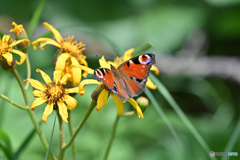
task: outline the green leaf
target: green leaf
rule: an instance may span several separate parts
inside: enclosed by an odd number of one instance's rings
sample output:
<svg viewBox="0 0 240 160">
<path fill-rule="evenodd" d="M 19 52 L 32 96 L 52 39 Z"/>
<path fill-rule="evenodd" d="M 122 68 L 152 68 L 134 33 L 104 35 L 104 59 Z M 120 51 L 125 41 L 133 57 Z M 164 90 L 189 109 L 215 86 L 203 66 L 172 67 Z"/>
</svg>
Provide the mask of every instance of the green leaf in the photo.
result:
<svg viewBox="0 0 240 160">
<path fill-rule="evenodd" d="M 53 136 L 55 125 L 57 115 L 56 114 L 53 126 L 51 135 L 49 144 L 48 148 L 45 158 L 45 160 L 49 159 L 48 158 L 49 153 L 51 145 L 51 144 L 53 137 Z"/>
<path fill-rule="evenodd" d="M 167 101 L 171 106 L 180 118 L 190 131 L 202 147 L 205 151 L 208 155 L 209 154 L 211 150 L 205 141 L 199 133 L 191 122 L 184 113 L 176 102 L 171 95 L 165 86 L 152 74 L 151 73 L 149 77 L 157 87 L 157 89 Z M 213 160 L 216 158 L 214 157 L 209 157 Z"/>
<path fill-rule="evenodd" d="M 33 15 L 28 28 L 27 33 L 28 37 L 31 38 L 32 34 L 36 27 L 38 23 L 43 9 L 45 2 L 45 0 L 40 0 L 40 1 Z"/>
<path fill-rule="evenodd" d="M 19 148 L 16 152 L 14 156 L 14 159 L 17 160 L 20 155 L 28 145 L 31 141 L 36 132 L 35 128 L 32 129 L 32 130 L 25 139 Z M 43 122 L 42 119 L 39 123 L 40 127 Z"/>
<path fill-rule="evenodd" d="M 174 136 L 180 146 L 184 145 L 183 144 L 180 139 L 176 132 L 171 124 L 169 120 L 165 114 L 156 100 L 148 88 L 146 88 L 145 93 L 155 108 L 158 113 L 162 118 L 164 122 L 165 122 L 173 136 Z"/>
<path fill-rule="evenodd" d="M 0 130 L 0 149 L 2 149 L 7 158 L 10 160 L 13 158 L 13 154 L 11 145 L 10 140 L 6 132 L 1 129 Z"/>
</svg>

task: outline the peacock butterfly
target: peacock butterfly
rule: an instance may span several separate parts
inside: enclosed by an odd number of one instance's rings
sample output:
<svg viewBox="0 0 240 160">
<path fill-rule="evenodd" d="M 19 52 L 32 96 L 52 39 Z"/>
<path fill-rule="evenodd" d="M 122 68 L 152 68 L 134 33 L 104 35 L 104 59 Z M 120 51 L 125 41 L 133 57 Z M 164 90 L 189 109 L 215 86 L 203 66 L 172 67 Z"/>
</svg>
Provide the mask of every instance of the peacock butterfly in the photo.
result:
<svg viewBox="0 0 240 160">
<path fill-rule="evenodd" d="M 101 68 L 94 71 L 94 74 L 98 81 L 103 82 L 104 85 L 115 94 L 121 99 L 119 100 L 127 100 L 130 98 L 138 95 L 145 90 L 145 86 L 147 81 L 147 77 L 149 76 L 150 69 L 153 63 L 154 65 L 155 61 L 155 55 L 150 53 L 145 53 L 147 54 L 142 54 L 135 57 L 129 60 L 124 62 L 117 68 L 111 65 L 111 70 L 106 68 Z"/>
</svg>

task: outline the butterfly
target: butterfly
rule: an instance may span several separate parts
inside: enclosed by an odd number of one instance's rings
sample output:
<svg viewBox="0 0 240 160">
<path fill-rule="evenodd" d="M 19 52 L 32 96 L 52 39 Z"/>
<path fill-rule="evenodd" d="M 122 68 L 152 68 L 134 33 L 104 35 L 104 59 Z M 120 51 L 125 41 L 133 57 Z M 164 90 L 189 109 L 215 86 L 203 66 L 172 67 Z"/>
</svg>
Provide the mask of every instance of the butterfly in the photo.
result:
<svg viewBox="0 0 240 160">
<path fill-rule="evenodd" d="M 108 89 L 119 97 L 121 101 L 123 100 L 125 101 L 132 97 L 136 96 L 143 92 L 145 90 L 145 86 L 147 81 L 147 77 L 149 76 L 150 69 L 153 63 L 154 65 L 155 61 L 155 55 L 150 53 L 145 53 L 147 54 L 142 54 L 128 60 L 124 62 L 117 68 L 115 68 L 112 64 L 111 66 L 111 70 L 106 68 L 102 68 L 94 70 L 94 74 L 98 81 L 102 82 Z"/>
</svg>

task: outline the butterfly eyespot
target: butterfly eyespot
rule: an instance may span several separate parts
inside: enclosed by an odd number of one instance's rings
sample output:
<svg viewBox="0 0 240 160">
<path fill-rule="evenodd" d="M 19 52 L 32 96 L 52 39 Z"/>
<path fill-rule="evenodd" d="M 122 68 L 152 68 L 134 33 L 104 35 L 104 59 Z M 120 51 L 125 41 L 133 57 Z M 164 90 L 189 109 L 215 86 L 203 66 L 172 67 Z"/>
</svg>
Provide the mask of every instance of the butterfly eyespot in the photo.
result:
<svg viewBox="0 0 240 160">
<path fill-rule="evenodd" d="M 96 74 L 97 78 L 102 79 L 103 78 L 103 74 L 102 73 L 99 69 L 95 71 L 95 76 Z"/>
<path fill-rule="evenodd" d="M 139 56 L 139 62 L 142 64 L 148 64 L 152 62 L 152 57 L 146 54 L 144 55 Z"/>
</svg>

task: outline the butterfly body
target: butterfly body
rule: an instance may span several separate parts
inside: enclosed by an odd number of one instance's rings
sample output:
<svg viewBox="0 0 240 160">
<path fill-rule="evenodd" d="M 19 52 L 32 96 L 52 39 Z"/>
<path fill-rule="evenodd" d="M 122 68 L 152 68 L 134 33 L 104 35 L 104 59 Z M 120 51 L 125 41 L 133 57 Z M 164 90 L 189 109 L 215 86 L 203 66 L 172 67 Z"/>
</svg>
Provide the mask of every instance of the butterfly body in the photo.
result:
<svg viewBox="0 0 240 160">
<path fill-rule="evenodd" d="M 111 70 L 106 68 L 101 68 L 94 71 L 94 74 L 98 81 L 103 82 L 104 85 L 115 94 L 121 99 L 119 100 L 127 100 L 130 98 L 138 95 L 145 90 L 145 86 L 147 81 L 147 77 L 149 76 L 150 69 L 153 63 L 154 65 L 155 61 L 155 55 L 153 54 L 147 53 L 149 54 L 143 54 L 124 62 L 117 68 L 111 65 Z"/>
</svg>

